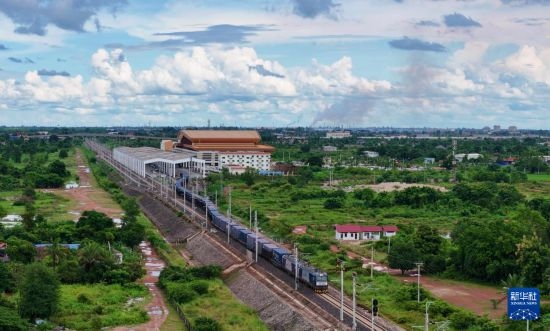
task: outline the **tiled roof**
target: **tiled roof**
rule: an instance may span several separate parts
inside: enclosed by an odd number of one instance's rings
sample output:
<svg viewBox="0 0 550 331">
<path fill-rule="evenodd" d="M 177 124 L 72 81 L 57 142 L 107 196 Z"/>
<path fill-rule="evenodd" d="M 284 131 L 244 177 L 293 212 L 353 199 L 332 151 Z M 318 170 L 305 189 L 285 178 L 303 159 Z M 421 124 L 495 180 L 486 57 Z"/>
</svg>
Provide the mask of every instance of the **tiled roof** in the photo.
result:
<svg viewBox="0 0 550 331">
<path fill-rule="evenodd" d="M 180 132 L 180 136 L 184 136 L 190 140 L 194 142 L 213 140 L 242 140 L 249 141 L 255 143 L 260 142 L 260 136 L 257 131 L 251 130 L 182 130 Z"/>
<path fill-rule="evenodd" d="M 383 227 L 383 231 L 386 232 L 396 232 L 398 231 L 398 227 L 394 225 L 384 225 Z"/>
<path fill-rule="evenodd" d="M 336 231 L 340 233 L 359 232 L 396 232 L 398 231 L 398 227 L 393 225 L 375 226 L 368 226 L 360 225 L 349 224 L 345 225 L 335 225 Z"/>
</svg>

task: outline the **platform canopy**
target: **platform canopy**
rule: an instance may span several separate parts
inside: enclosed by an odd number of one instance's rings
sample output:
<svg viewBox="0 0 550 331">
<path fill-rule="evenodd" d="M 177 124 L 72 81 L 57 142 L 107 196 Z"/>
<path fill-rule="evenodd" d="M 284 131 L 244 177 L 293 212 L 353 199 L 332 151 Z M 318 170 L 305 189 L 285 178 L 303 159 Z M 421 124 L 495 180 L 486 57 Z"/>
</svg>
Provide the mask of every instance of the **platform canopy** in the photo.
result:
<svg viewBox="0 0 550 331">
<path fill-rule="evenodd" d="M 176 165 L 180 164 L 185 168 L 190 169 L 196 172 L 200 172 L 204 178 L 205 172 L 205 161 L 194 157 L 192 153 L 171 152 L 163 151 L 159 149 L 150 147 L 140 147 L 136 148 L 126 147 L 118 147 L 113 150 L 113 155 L 114 159 L 122 164 L 126 167 L 144 177 L 147 175 L 147 165 L 154 164 L 158 167 L 158 171 L 172 177 L 176 177 Z"/>
</svg>

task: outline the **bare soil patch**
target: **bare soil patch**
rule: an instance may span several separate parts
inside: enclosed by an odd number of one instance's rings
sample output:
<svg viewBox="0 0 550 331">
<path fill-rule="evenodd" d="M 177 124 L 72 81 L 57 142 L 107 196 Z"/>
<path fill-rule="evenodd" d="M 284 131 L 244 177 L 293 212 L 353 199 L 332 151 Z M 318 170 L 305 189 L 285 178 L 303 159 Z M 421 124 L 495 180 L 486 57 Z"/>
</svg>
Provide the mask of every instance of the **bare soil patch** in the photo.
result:
<svg viewBox="0 0 550 331">
<path fill-rule="evenodd" d="M 78 149 L 75 155 L 77 167 L 77 174 L 80 180 L 80 186 L 72 189 L 61 189 L 47 190 L 50 192 L 64 197 L 76 202 L 76 204 L 69 213 L 73 215 L 75 219 L 78 219 L 80 214 L 84 211 L 89 210 L 93 210 L 104 213 L 112 218 L 120 218 L 122 215 L 122 211 L 118 205 L 114 203 L 107 193 L 101 189 L 97 187 L 97 184 L 92 176 L 88 167 L 80 151 Z"/>
<path fill-rule="evenodd" d="M 497 289 L 487 286 L 425 276 L 421 274 L 420 281 L 421 285 L 436 297 L 456 306 L 470 311 L 478 315 L 487 315 L 493 319 L 497 319 L 506 313 L 507 302 L 504 294 Z M 397 269 L 390 269 L 386 266 L 374 261 L 374 270 L 381 272 L 387 272 L 401 281 L 408 283 L 417 283 L 417 275 L 415 270 L 410 271 L 405 273 L 405 275 L 401 275 L 401 271 Z M 497 309 L 493 309 L 491 299 L 502 300 L 497 306 Z M 371 260 L 363 256 L 364 266 L 370 268 Z"/>
</svg>

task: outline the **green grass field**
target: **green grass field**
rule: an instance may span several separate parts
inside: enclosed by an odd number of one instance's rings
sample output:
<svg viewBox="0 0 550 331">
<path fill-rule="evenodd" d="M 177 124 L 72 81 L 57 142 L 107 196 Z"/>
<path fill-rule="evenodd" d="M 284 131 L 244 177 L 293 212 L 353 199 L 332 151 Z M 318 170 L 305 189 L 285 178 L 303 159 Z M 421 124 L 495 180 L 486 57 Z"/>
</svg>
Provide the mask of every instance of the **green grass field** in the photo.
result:
<svg viewBox="0 0 550 331">
<path fill-rule="evenodd" d="M 535 181 L 546 182 L 550 182 L 550 174 L 528 174 L 527 177 L 529 181 Z"/>
<path fill-rule="evenodd" d="M 188 303 L 180 305 L 187 318 L 192 322 L 199 317 L 208 317 L 217 320 L 222 326 L 222 330 L 227 331 L 233 330 L 252 331 L 267 331 L 268 329 L 260 319 L 254 310 L 235 299 L 233 295 L 220 279 L 209 281 L 209 293 L 201 296 Z"/>
<path fill-rule="evenodd" d="M 96 327 L 99 320 L 102 327 L 125 325 L 132 325 L 142 323 L 148 320 L 147 312 L 142 308 L 144 303 L 148 301 L 150 295 L 146 287 L 141 285 L 134 285 L 125 287 L 120 285 L 89 284 L 85 285 L 61 285 L 61 297 L 59 309 L 52 319 L 55 322 L 68 328 L 78 330 L 92 330 Z"/>
</svg>

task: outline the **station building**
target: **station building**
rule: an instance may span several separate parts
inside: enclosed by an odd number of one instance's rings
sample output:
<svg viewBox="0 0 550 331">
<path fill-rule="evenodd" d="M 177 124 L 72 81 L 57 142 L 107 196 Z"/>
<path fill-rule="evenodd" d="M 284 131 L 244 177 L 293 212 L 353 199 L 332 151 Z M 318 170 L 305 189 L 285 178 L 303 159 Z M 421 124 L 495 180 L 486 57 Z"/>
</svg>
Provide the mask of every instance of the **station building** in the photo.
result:
<svg viewBox="0 0 550 331">
<path fill-rule="evenodd" d="M 193 153 L 195 158 L 203 160 L 208 170 L 213 171 L 218 171 L 225 167 L 230 168 L 234 167 L 251 168 L 259 170 L 270 170 L 271 154 L 274 150 L 274 147 L 268 145 L 260 144 L 261 138 L 258 132 L 254 130 L 181 130 L 178 135 L 174 150 L 189 153 Z"/>
</svg>

